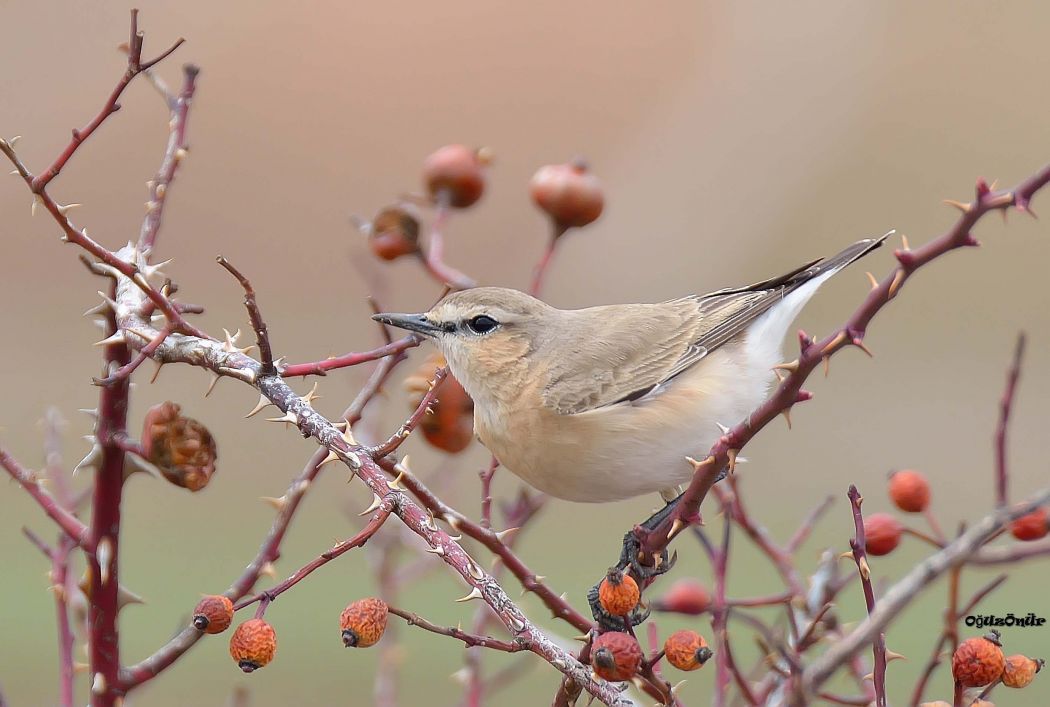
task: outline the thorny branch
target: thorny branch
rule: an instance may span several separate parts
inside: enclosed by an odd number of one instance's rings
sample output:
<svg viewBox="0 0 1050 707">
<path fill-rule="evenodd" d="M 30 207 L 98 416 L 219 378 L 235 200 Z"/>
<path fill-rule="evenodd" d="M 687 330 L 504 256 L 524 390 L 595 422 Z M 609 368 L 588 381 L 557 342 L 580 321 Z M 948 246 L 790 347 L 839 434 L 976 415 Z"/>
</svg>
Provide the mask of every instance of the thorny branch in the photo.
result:
<svg viewBox="0 0 1050 707">
<path fill-rule="evenodd" d="M 993 191 L 983 179 L 977 182 L 975 199 L 971 203 L 958 205 L 963 214 L 948 231 L 913 251 L 907 244 L 893 253 L 899 264 L 889 275 L 873 287 L 866 298 L 842 326 L 819 342 L 800 332 L 800 356 L 781 367 L 789 372 L 771 397 L 745 419 L 722 436 L 703 460 L 693 461 L 694 475 L 672 514 L 655 529 L 640 536 L 646 558 L 656 557 L 683 528 L 698 521 L 700 505 L 725 468 L 733 469 L 736 456 L 757 433 L 778 416 L 789 412 L 794 405 L 813 396 L 801 387 L 816 368 L 840 350 L 852 346 L 868 351 L 863 341 L 869 323 L 897 295 L 908 278 L 923 266 L 955 249 L 980 245 L 971 232 L 985 214 L 991 211 L 1003 211 L 1012 207 L 1023 212 L 1030 212 L 1029 205 L 1034 195 L 1050 181 L 1049 164 L 1011 190 Z"/>
<path fill-rule="evenodd" d="M 851 484 L 848 493 L 855 525 L 855 536 L 850 541 L 853 558 L 857 565 L 865 598 L 865 602 L 869 617 L 876 607 L 874 588 L 871 579 L 871 571 L 867 560 L 865 527 L 861 507 L 863 499 L 856 486 Z M 873 679 L 876 707 L 885 707 L 887 703 L 886 692 L 886 680 L 887 658 L 884 632 L 878 632 L 873 643 L 874 664 Z"/>
</svg>

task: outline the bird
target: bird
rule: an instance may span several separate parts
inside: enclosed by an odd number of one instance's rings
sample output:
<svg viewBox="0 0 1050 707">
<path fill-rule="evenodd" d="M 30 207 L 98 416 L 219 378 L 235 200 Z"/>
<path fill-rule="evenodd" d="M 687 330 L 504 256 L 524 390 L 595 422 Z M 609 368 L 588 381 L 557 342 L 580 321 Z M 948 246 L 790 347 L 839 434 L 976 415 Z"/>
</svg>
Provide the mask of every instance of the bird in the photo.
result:
<svg viewBox="0 0 1050 707">
<path fill-rule="evenodd" d="M 450 371 L 474 401 L 474 432 L 503 467 L 543 493 L 572 502 L 609 503 L 658 491 L 667 501 L 694 473 L 688 457 L 702 458 L 727 427 L 741 421 L 769 395 L 786 333 L 800 311 L 826 280 L 882 244 L 888 235 L 856 242 L 832 257 L 811 261 L 781 276 L 748 285 L 654 303 L 617 304 L 562 310 L 518 290 L 496 287 L 479 287 L 452 292 L 423 314 L 379 313 L 372 319 L 431 338 L 445 358 Z"/>
</svg>

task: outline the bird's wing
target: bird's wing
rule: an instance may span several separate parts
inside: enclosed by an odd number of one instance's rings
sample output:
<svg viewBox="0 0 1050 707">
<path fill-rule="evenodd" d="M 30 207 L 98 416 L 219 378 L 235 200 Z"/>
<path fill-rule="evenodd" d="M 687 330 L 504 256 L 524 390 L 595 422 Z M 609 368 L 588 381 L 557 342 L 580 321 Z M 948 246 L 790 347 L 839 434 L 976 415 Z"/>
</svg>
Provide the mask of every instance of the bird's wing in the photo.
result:
<svg viewBox="0 0 1050 707">
<path fill-rule="evenodd" d="M 562 414 L 572 414 L 610 405 L 626 403 L 642 398 L 687 369 L 740 333 L 793 290 L 816 277 L 838 270 L 882 244 L 883 238 L 859 241 L 831 258 L 810 262 L 784 275 L 740 288 L 732 288 L 658 304 L 582 310 L 581 324 L 576 330 L 581 335 L 578 347 L 553 365 L 549 384 L 544 391 L 545 403 Z M 609 317 L 593 316 L 608 308 Z"/>
</svg>

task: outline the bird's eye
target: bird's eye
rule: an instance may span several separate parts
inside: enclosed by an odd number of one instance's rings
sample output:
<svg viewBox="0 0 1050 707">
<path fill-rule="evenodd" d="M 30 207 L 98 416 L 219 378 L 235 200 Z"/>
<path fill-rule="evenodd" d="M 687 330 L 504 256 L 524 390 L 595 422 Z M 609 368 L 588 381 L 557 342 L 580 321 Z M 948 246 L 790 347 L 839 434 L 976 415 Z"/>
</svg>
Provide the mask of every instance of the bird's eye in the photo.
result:
<svg viewBox="0 0 1050 707">
<path fill-rule="evenodd" d="M 476 334 L 486 334 L 494 330 L 500 324 L 494 319 L 486 315 L 479 315 L 467 320 L 466 324 L 467 328 L 472 332 Z"/>
</svg>

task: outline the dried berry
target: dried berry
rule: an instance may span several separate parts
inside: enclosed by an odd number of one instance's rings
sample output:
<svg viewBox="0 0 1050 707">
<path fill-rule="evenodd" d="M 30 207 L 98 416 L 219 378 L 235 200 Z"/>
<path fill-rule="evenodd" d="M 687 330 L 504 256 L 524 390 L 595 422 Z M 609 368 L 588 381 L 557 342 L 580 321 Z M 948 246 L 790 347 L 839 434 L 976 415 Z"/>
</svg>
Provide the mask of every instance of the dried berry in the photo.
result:
<svg viewBox="0 0 1050 707">
<path fill-rule="evenodd" d="M 893 551 L 899 544 L 903 529 L 899 521 L 891 515 L 883 513 L 875 513 L 864 520 L 865 531 L 866 550 L 869 554 L 877 556 L 885 555 Z"/>
<path fill-rule="evenodd" d="M 1045 507 L 1040 507 L 1030 513 L 1016 519 L 1012 522 L 1010 530 L 1014 537 L 1023 541 L 1030 541 L 1040 539 L 1047 535 L 1050 524 L 1050 515 Z"/>
<path fill-rule="evenodd" d="M 998 679 L 1002 675 L 1005 665 L 1005 661 L 1001 647 L 1000 634 L 996 631 L 991 631 L 987 636 L 967 639 L 959 645 L 952 657 L 952 674 L 956 681 L 964 687 L 978 687 L 987 685 Z"/>
<path fill-rule="evenodd" d="M 415 207 L 407 203 L 385 207 L 374 218 L 369 229 L 369 245 L 376 256 L 389 261 L 419 251 L 420 217 Z"/>
<path fill-rule="evenodd" d="M 892 473 L 889 479 L 888 488 L 891 499 L 900 510 L 912 513 L 918 513 L 923 511 L 928 507 L 931 496 L 930 486 L 926 478 L 922 473 L 912 470 L 900 470 Z"/>
<path fill-rule="evenodd" d="M 487 149 L 475 150 L 462 145 L 453 144 L 442 147 L 426 158 L 423 168 L 424 183 L 431 199 L 437 203 L 443 203 L 456 208 L 467 208 L 479 200 L 484 190 L 484 179 L 483 168 L 490 158 Z"/>
<path fill-rule="evenodd" d="M 1034 659 L 1021 655 L 1013 655 L 1006 658 L 1002 678 L 1002 682 L 1005 686 L 1013 688 L 1023 688 L 1027 686 L 1034 680 L 1035 676 L 1042 668 L 1044 664 L 1043 659 Z"/>
<path fill-rule="evenodd" d="M 659 611 L 674 612 L 689 615 L 700 615 L 710 607 L 710 595 L 702 583 L 692 579 L 682 579 L 673 583 L 664 596 L 655 602 L 655 608 Z"/>
<path fill-rule="evenodd" d="M 209 595 L 202 598 L 194 610 L 192 621 L 194 627 L 203 632 L 210 634 L 217 634 L 226 630 L 232 622 L 234 612 L 233 605 L 230 599 L 221 595 Z"/>
<path fill-rule="evenodd" d="M 618 568 L 614 567 L 608 571 L 607 575 L 600 584 L 598 590 L 600 603 L 604 610 L 615 616 L 626 616 L 637 607 L 640 600 L 640 589 L 633 577 Z"/>
<path fill-rule="evenodd" d="M 258 618 L 254 618 L 246 621 L 237 627 L 230 640 L 230 655 L 235 660 L 242 671 L 249 673 L 263 667 L 273 660 L 276 649 L 276 637 L 274 629 L 265 620 Z"/>
<path fill-rule="evenodd" d="M 591 648 L 591 662 L 595 673 L 605 680 L 617 682 L 631 679 L 636 673 L 643 659 L 642 651 L 637 641 L 631 636 L 625 633 L 617 632 L 606 632 L 594 639 Z"/>
<path fill-rule="evenodd" d="M 379 641 L 385 631 L 388 613 L 388 605 L 379 598 L 365 598 L 353 602 L 346 607 L 340 617 L 340 626 L 342 630 L 342 639 L 346 647 L 370 647 Z"/>
<path fill-rule="evenodd" d="M 604 198 L 600 183 L 594 175 L 588 172 L 586 163 L 581 160 L 575 160 L 570 163 L 544 166 L 537 171 L 529 182 L 530 194 L 534 202 L 543 210 L 562 228 L 579 227 L 586 226 L 594 221 L 601 215 L 604 204 Z"/>
<path fill-rule="evenodd" d="M 459 382 L 449 373 L 439 389 L 436 401 L 432 405 L 432 412 L 424 416 L 418 428 L 430 445 L 450 453 L 458 453 L 470 445 L 474 438 L 473 415 L 473 401 Z M 435 370 L 446 365 L 445 359 L 439 354 L 432 354 L 417 371 L 404 380 L 404 388 L 410 393 L 409 401 L 412 408 L 416 408 L 428 389 Z"/>
<path fill-rule="evenodd" d="M 666 657 L 671 664 L 680 670 L 687 671 L 695 670 L 701 667 L 712 657 L 713 653 L 707 646 L 706 641 L 696 632 L 689 630 L 679 630 L 667 638 L 664 645 L 664 650 Z"/>
<path fill-rule="evenodd" d="M 195 492 L 205 487 L 214 473 L 217 456 L 216 442 L 209 431 L 201 422 L 180 415 L 180 406 L 170 401 L 154 406 L 148 410 L 143 423 L 143 447 L 145 458 L 158 468 L 169 482 Z"/>
</svg>

